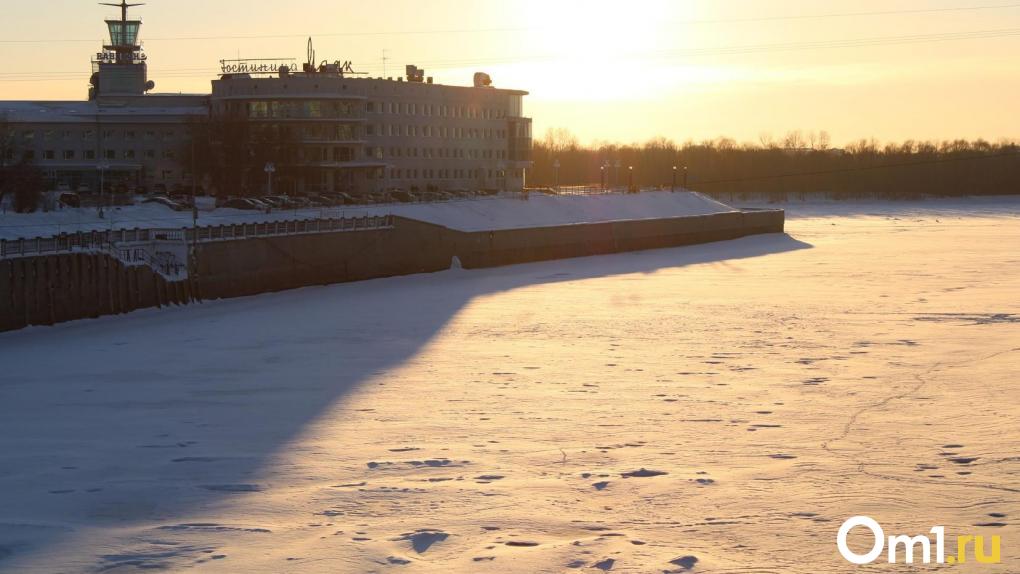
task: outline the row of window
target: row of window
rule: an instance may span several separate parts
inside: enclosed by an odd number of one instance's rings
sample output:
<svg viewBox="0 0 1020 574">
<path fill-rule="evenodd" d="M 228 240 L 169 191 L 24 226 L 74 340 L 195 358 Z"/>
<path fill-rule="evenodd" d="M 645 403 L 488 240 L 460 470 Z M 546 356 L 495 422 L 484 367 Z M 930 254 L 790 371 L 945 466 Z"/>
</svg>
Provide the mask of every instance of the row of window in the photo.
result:
<svg viewBox="0 0 1020 574">
<path fill-rule="evenodd" d="M 428 125 L 420 126 L 412 125 L 382 124 L 376 125 L 370 124 L 365 127 L 367 136 L 392 136 L 425 137 L 433 137 L 459 139 L 506 139 L 508 130 L 489 128 L 466 128 L 454 126 L 434 126 Z"/>
<path fill-rule="evenodd" d="M 307 100 L 305 101 L 256 101 L 247 103 L 247 116 L 252 119 L 307 119 L 330 118 L 342 118 L 355 116 L 358 110 L 354 103 L 342 101 L 329 101 Z"/>
<path fill-rule="evenodd" d="M 366 111 L 370 113 L 433 117 L 472 119 L 503 119 L 507 117 L 507 110 L 499 108 L 486 108 L 470 105 L 451 105 L 445 104 L 386 102 L 370 102 L 366 102 Z"/>
<path fill-rule="evenodd" d="M 118 154 L 117 150 L 107 149 L 102 154 L 103 159 L 110 160 L 124 159 L 131 160 L 142 158 L 147 159 L 155 159 L 159 157 L 168 160 L 176 160 L 176 152 L 172 150 L 163 150 L 158 155 L 156 150 L 146 150 L 139 152 L 133 149 L 123 150 Z M 59 155 L 61 159 L 70 161 L 78 159 L 91 160 L 96 160 L 96 150 L 83 150 L 80 154 L 75 150 L 63 150 Z M 39 154 L 42 160 L 56 160 L 59 156 L 57 150 L 44 150 Z M 36 160 L 35 150 L 26 150 L 22 156 L 27 160 Z M 8 150 L 8 160 L 13 159 L 13 150 Z"/>
<path fill-rule="evenodd" d="M 20 135 L 22 141 L 28 143 L 34 142 L 38 137 L 42 141 L 70 140 L 79 138 L 85 141 L 93 141 L 96 137 L 97 131 L 92 129 L 75 130 L 65 129 L 61 130 L 51 129 L 41 130 L 21 130 Z M 178 138 L 178 132 L 174 130 L 136 130 L 130 129 L 124 130 L 104 129 L 99 132 L 104 140 L 134 140 L 140 138 L 149 141 L 161 140 L 170 141 Z M 18 134 L 17 130 L 11 129 L 8 134 L 13 140 Z"/>
<path fill-rule="evenodd" d="M 449 159 L 470 159 L 474 160 L 485 159 L 507 159 L 507 151 L 499 149 L 472 149 L 450 148 L 421 148 L 411 147 L 405 148 L 389 147 L 389 156 L 394 158 L 405 157 L 434 159 L 432 158 Z M 383 148 L 375 148 L 380 150 Z"/>
<path fill-rule="evenodd" d="M 470 150 L 447 148 L 404 148 L 390 147 L 388 151 L 391 158 L 406 158 L 444 159 L 451 158 L 477 160 L 504 160 L 508 157 L 505 150 Z M 355 157 L 354 149 L 347 147 L 309 147 L 297 149 L 294 155 L 298 161 L 334 161 L 341 162 L 354 161 Z M 386 156 L 384 147 L 374 147 L 366 146 L 363 151 L 365 158 L 376 159 L 384 159 Z"/>
<path fill-rule="evenodd" d="M 462 169 L 403 169 L 395 168 L 389 170 L 389 177 L 392 179 L 417 179 L 421 178 L 436 179 L 450 179 L 479 178 L 485 176 L 489 178 L 506 178 L 506 170 Z"/>
</svg>

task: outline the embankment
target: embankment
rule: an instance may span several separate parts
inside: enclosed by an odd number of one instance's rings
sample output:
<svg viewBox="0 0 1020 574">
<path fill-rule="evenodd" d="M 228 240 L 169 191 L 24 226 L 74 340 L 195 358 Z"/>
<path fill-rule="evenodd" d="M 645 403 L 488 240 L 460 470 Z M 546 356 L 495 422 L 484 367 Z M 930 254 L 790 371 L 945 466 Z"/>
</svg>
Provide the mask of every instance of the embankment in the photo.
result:
<svg viewBox="0 0 1020 574">
<path fill-rule="evenodd" d="M 31 325 L 49 325 L 70 320 L 122 313 L 138 309 L 252 295 L 302 287 L 446 270 L 455 256 L 468 269 L 705 243 L 784 230 L 784 213 L 779 210 L 750 210 L 698 215 L 521 228 L 464 231 L 402 217 L 394 217 L 392 227 L 351 231 L 311 233 L 201 242 L 196 245 L 195 263 L 185 279 L 175 282 L 144 266 L 126 266 L 107 253 L 73 253 L 0 259 L 0 330 L 12 330 Z"/>
</svg>

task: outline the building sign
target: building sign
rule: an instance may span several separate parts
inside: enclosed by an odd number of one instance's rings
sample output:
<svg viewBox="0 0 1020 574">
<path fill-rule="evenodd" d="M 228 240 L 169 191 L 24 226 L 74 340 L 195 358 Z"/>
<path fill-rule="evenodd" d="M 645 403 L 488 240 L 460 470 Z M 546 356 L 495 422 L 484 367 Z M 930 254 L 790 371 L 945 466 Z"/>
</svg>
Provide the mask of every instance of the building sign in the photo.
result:
<svg viewBox="0 0 1020 574">
<path fill-rule="evenodd" d="M 294 70 L 296 66 L 294 59 L 276 58 L 278 59 L 250 59 L 228 60 L 220 60 L 221 74 L 225 75 L 230 74 L 277 74 L 283 66 L 290 70 Z"/>
<path fill-rule="evenodd" d="M 145 53 L 140 51 L 119 53 L 110 51 L 96 53 L 94 60 L 95 63 L 107 64 L 120 63 L 124 64 L 129 63 L 140 63 L 146 61 L 147 57 Z"/>
</svg>

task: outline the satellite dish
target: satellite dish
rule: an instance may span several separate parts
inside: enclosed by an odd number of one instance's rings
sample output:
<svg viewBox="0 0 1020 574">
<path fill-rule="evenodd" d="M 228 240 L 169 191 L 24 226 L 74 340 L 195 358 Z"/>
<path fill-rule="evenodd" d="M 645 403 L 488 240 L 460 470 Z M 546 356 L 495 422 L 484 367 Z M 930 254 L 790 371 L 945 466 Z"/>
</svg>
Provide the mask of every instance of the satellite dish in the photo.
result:
<svg viewBox="0 0 1020 574">
<path fill-rule="evenodd" d="M 150 91 L 154 89 L 155 85 L 154 81 L 150 80 L 146 82 L 145 87 L 145 91 Z"/>
</svg>

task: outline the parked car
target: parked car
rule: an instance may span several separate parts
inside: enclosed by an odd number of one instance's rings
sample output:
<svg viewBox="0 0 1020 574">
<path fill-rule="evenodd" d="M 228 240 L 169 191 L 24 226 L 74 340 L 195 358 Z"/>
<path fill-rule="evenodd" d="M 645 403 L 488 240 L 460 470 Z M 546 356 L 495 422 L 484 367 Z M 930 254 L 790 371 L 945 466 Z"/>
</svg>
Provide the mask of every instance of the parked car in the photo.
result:
<svg viewBox="0 0 1020 574">
<path fill-rule="evenodd" d="M 142 201 L 143 204 L 155 203 L 172 209 L 175 211 L 183 211 L 189 209 L 188 206 L 182 204 L 165 197 L 157 196 L 148 198 Z"/>
<path fill-rule="evenodd" d="M 260 201 L 269 205 L 276 209 L 285 209 L 287 206 L 287 198 L 280 196 L 264 196 L 259 198 Z"/>
<path fill-rule="evenodd" d="M 189 194 L 175 194 L 170 196 L 170 199 L 175 202 L 188 207 L 192 207 L 192 196 Z"/>
<path fill-rule="evenodd" d="M 292 209 L 299 209 L 311 207 L 312 205 L 310 201 L 307 198 L 294 196 L 290 196 L 288 199 L 288 207 Z"/>
<path fill-rule="evenodd" d="M 266 210 L 266 205 L 249 198 L 233 198 L 226 201 L 222 204 L 222 207 L 243 210 Z"/>
<path fill-rule="evenodd" d="M 345 205 L 349 205 L 357 203 L 357 199 L 349 194 L 344 192 L 338 192 L 334 195 L 340 200 L 340 202 Z"/>
<path fill-rule="evenodd" d="M 59 195 L 58 201 L 62 204 L 68 207 L 77 208 L 81 207 L 81 197 L 77 193 L 71 192 L 64 192 Z"/>
<path fill-rule="evenodd" d="M 310 195 L 305 198 L 311 203 L 312 206 L 321 207 L 327 207 L 332 206 L 337 204 L 336 200 L 330 198 L 322 195 Z"/>
<path fill-rule="evenodd" d="M 414 202 L 416 198 L 409 192 L 400 190 L 390 192 L 390 197 L 394 200 L 403 203 L 407 203 Z"/>
</svg>

